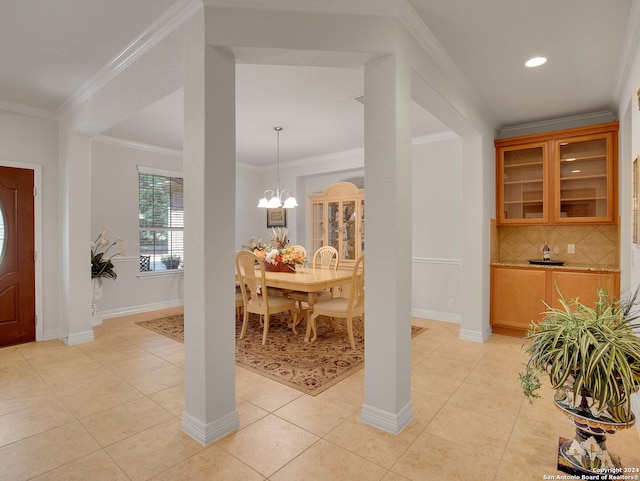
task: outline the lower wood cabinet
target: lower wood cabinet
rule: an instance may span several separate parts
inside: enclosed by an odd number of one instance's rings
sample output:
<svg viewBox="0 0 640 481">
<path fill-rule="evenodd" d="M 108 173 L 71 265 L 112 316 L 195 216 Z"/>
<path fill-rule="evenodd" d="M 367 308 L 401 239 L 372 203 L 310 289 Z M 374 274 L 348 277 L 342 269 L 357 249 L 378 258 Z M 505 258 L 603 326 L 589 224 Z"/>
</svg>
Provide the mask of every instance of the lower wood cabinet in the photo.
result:
<svg viewBox="0 0 640 481">
<path fill-rule="evenodd" d="M 568 300 L 579 298 L 582 303 L 591 305 L 595 302 L 598 289 L 604 289 L 613 296 L 619 296 L 619 273 L 608 271 L 589 271 L 561 269 L 527 268 L 491 266 L 491 292 L 490 315 L 492 331 L 497 334 L 524 336 L 532 320 L 539 320 L 546 309 L 545 302 L 551 306 L 560 307 L 559 292 Z"/>
</svg>

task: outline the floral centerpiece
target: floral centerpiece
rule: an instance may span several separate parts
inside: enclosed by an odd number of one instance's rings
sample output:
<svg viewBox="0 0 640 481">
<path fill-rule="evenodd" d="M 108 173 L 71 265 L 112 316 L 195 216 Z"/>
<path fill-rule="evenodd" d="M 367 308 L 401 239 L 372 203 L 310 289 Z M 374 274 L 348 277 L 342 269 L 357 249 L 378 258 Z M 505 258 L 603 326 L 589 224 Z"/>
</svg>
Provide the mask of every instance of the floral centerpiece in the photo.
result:
<svg viewBox="0 0 640 481">
<path fill-rule="evenodd" d="M 107 255 L 114 246 L 123 244 L 123 239 L 120 238 L 115 241 L 111 242 L 105 238 L 108 232 L 107 228 L 103 228 L 95 240 L 91 242 L 91 279 L 109 278 L 115 280 L 117 277 L 112 260 L 116 256 L 125 254 L 123 250 Z"/>
<path fill-rule="evenodd" d="M 303 265 L 306 260 L 304 254 L 291 247 L 282 249 L 272 248 L 262 250 L 256 249 L 253 251 L 260 259 L 264 261 L 265 269 L 269 271 L 288 272 L 295 272 L 296 268 L 296 265 Z"/>
<path fill-rule="evenodd" d="M 251 251 L 264 263 L 266 270 L 280 272 L 295 272 L 297 265 L 304 265 L 306 261 L 304 254 L 292 247 L 284 247 L 289 243 L 287 229 L 281 228 L 274 228 L 271 243 L 267 244 L 262 243 L 262 240 L 253 238 L 242 246 Z"/>
</svg>

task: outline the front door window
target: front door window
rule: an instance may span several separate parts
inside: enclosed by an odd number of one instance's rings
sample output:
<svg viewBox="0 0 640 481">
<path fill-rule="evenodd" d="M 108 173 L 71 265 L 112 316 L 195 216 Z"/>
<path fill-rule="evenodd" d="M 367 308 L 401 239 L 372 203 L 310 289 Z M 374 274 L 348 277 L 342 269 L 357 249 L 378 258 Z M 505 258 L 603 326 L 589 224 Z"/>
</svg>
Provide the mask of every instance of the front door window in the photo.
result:
<svg viewBox="0 0 640 481">
<path fill-rule="evenodd" d="M 4 218 L 5 216 L 3 206 L 0 201 L 0 264 L 2 264 L 5 248 L 6 241 L 5 240 L 5 222 Z"/>
</svg>

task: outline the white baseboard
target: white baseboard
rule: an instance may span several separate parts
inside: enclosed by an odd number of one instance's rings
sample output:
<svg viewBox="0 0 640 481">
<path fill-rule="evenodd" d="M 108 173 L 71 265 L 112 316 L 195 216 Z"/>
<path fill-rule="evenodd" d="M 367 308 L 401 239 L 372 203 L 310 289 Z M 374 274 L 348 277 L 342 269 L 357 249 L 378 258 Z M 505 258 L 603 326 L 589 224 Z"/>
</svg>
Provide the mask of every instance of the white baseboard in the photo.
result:
<svg viewBox="0 0 640 481">
<path fill-rule="evenodd" d="M 467 340 L 475 342 L 482 343 L 486 342 L 492 334 L 491 326 L 487 326 L 483 331 L 472 330 L 466 329 L 460 329 L 459 338 L 462 340 Z"/>
<path fill-rule="evenodd" d="M 102 320 L 107 318 L 118 317 L 146 312 L 163 309 L 182 306 L 184 305 L 184 299 L 177 299 L 166 301 L 141 305 L 108 310 L 102 310 L 97 313 L 97 318 L 101 321 L 97 325 L 101 324 Z"/>
<path fill-rule="evenodd" d="M 411 316 L 422 319 L 440 321 L 444 322 L 448 322 L 460 324 L 461 322 L 461 316 L 457 314 L 435 311 L 428 310 L 424 309 L 412 308 L 411 311 Z"/>
<path fill-rule="evenodd" d="M 94 341 L 94 333 L 92 329 L 90 330 L 72 334 L 61 338 L 64 343 L 70 346 L 81 344 Z"/>
<path fill-rule="evenodd" d="M 65 336 L 65 332 L 60 329 L 55 329 L 45 330 L 43 333 L 43 341 L 52 340 L 57 340 L 61 339 Z"/>
<path fill-rule="evenodd" d="M 234 411 L 211 423 L 203 423 L 193 416 L 185 412 L 183 413 L 182 424 L 182 430 L 187 434 L 205 446 L 210 444 L 232 432 L 238 430 L 240 426 L 238 413 L 235 409 Z"/>
<path fill-rule="evenodd" d="M 411 404 L 409 401 L 399 413 L 394 413 L 386 411 L 364 404 L 362 408 L 361 419 L 363 423 L 392 434 L 399 434 L 413 419 Z"/>
</svg>

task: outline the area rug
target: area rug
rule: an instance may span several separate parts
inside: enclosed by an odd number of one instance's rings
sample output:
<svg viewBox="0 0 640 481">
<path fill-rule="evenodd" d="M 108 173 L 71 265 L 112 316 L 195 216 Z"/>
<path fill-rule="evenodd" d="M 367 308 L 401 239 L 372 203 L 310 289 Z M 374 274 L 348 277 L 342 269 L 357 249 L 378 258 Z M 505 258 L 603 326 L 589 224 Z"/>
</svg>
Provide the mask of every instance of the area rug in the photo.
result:
<svg viewBox="0 0 640 481">
<path fill-rule="evenodd" d="M 306 327 L 304 320 L 298 327 L 296 335 L 287 325 L 286 318 L 283 323 L 274 317 L 271 322 L 266 345 L 262 345 L 262 329 L 257 316 L 251 315 L 249 321 L 246 334 L 243 339 L 238 339 L 242 325 L 241 321 L 236 322 L 236 362 L 239 366 L 289 386 L 307 394 L 315 396 L 363 367 L 364 355 L 363 322 L 361 318 L 353 319 L 356 350 L 351 350 L 346 331 L 346 326 L 343 320 L 337 320 L 337 326 L 335 330 L 328 322 L 318 321 L 318 339 L 314 342 L 304 342 L 304 335 Z M 152 330 L 180 342 L 184 342 L 184 315 L 175 315 L 158 319 L 136 322 L 141 326 Z M 412 326 L 412 337 L 424 332 L 426 328 Z"/>
</svg>

